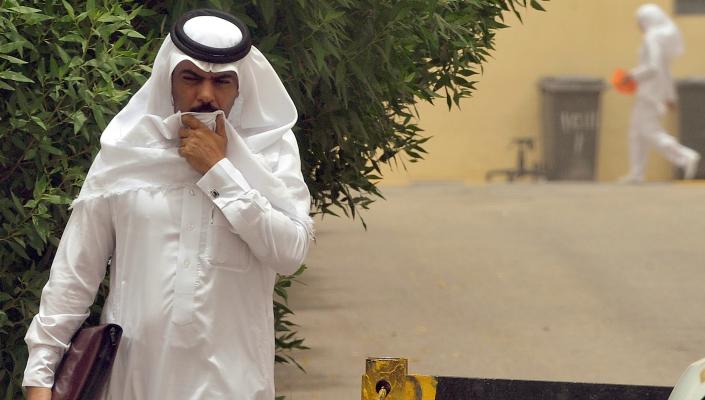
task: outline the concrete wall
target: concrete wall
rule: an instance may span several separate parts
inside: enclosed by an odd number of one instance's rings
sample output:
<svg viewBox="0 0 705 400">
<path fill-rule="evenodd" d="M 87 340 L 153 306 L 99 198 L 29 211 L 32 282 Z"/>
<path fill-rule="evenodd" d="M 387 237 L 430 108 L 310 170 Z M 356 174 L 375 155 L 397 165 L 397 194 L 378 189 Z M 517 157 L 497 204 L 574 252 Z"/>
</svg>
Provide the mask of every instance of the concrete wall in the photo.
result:
<svg viewBox="0 0 705 400">
<path fill-rule="evenodd" d="M 544 4 L 547 12 L 527 11 L 522 25 L 513 15 L 508 15 L 506 21 L 511 27 L 497 33 L 495 57 L 487 63 L 474 97 L 461 102 L 462 109 L 448 112 L 444 98 L 434 106 L 424 104 L 420 106 L 421 125 L 432 138 L 427 145 L 428 155 L 425 160 L 415 164 L 406 163 L 407 170 L 399 166 L 385 173 L 384 184 L 394 184 L 424 180 L 451 180 L 482 181 L 487 170 L 515 166 L 515 150 L 507 145 L 515 136 L 540 136 L 540 94 L 537 88 L 538 79 L 547 75 L 586 75 L 604 78 L 607 82 L 615 67 L 630 68 L 636 64 L 641 37 L 634 18 L 635 9 L 645 2 L 634 0 L 553 0 Z M 602 98 L 602 126 L 598 152 L 597 180 L 613 181 L 627 171 L 627 126 L 632 98 L 608 90 Z M 675 21 L 682 30 L 686 43 L 686 54 L 676 61 L 673 70 L 675 78 L 696 75 L 705 75 L 705 16 L 676 16 Z M 670 179 L 673 175 L 673 168 L 659 156 L 651 154 L 647 177 L 652 180 Z M 664 123 L 673 134 L 677 134 L 676 117 L 669 113 Z M 673 14 L 673 0 L 660 0 L 654 2 Z M 532 153 L 532 159 L 538 159 L 538 153 Z"/>
</svg>

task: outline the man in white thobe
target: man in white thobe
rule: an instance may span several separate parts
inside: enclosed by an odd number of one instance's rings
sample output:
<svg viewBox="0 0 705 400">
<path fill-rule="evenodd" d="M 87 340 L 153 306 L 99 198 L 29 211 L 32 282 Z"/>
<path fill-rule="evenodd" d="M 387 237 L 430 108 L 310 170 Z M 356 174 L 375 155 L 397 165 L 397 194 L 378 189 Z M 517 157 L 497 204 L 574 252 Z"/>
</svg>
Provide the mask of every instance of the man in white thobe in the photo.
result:
<svg viewBox="0 0 705 400">
<path fill-rule="evenodd" d="M 50 399 L 54 373 L 75 332 L 85 320 L 110 259 L 110 290 L 100 322 L 121 324 L 124 334 L 103 400 L 273 400 L 274 337 L 272 296 L 276 275 L 293 273 L 303 261 L 313 235 L 309 216 L 310 196 L 301 174 L 298 147 L 291 129 L 297 118 L 295 107 L 269 62 L 251 43 L 246 26 L 230 15 L 210 10 L 196 10 L 184 15 L 164 41 L 156 57 L 150 78 L 102 133 L 100 149 L 76 200 L 52 265 L 50 277 L 42 293 L 40 308 L 26 335 L 29 357 L 23 383 L 31 400 Z"/>
</svg>

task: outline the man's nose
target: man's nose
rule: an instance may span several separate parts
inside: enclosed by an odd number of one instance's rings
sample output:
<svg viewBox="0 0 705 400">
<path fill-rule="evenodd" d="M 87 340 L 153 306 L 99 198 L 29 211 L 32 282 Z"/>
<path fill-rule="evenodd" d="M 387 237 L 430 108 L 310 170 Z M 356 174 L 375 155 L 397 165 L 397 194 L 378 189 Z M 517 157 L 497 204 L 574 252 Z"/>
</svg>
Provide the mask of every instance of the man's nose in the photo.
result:
<svg viewBox="0 0 705 400">
<path fill-rule="evenodd" d="M 212 80 L 208 79 L 204 79 L 199 86 L 197 97 L 197 101 L 202 104 L 215 104 L 215 90 Z"/>
</svg>

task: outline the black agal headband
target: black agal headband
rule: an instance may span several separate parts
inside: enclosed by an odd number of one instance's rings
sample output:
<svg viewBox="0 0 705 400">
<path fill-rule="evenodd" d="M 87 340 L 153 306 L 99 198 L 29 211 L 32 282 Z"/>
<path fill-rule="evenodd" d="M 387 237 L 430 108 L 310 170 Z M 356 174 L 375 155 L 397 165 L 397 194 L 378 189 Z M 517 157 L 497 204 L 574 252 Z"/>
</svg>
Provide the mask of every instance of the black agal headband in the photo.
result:
<svg viewBox="0 0 705 400">
<path fill-rule="evenodd" d="M 171 29 L 171 39 L 178 49 L 187 55 L 202 61 L 221 64 L 235 62 L 245 57 L 250 51 L 252 44 L 250 33 L 247 27 L 242 21 L 227 13 L 218 10 L 210 9 L 198 9 L 186 13 L 178 19 Z M 184 30 L 184 24 L 191 19 L 200 16 L 210 16 L 220 18 L 236 26 L 242 34 L 242 38 L 240 42 L 231 47 L 223 48 L 210 47 L 197 42 L 188 36 Z"/>
</svg>

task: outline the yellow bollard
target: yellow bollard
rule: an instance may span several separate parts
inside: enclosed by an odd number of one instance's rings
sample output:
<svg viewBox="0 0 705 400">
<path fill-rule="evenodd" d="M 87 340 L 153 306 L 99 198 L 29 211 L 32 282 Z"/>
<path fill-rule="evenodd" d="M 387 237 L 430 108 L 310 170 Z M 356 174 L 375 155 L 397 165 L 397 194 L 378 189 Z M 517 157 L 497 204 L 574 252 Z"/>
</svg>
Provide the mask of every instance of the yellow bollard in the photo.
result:
<svg viewBox="0 0 705 400">
<path fill-rule="evenodd" d="M 400 358 L 368 358 L 366 362 L 366 370 L 365 374 L 362 378 L 362 400 L 404 400 L 403 396 L 404 379 L 407 374 L 408 364 L 406 359 Z"/>
<path fill-rule="evenodd" d="M 403 358 L 368 358 L 366 362 L 366 372 L 362 379 L 362 387 L 361 400 L 435 400 L 436 390 L 436 378 L 431 376 L 424 376 L 408 375 L 408 360 Z"/>
</svg>

